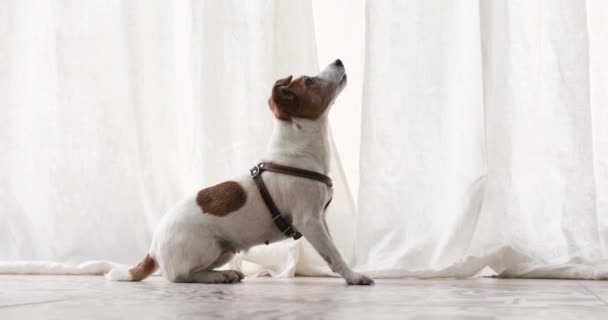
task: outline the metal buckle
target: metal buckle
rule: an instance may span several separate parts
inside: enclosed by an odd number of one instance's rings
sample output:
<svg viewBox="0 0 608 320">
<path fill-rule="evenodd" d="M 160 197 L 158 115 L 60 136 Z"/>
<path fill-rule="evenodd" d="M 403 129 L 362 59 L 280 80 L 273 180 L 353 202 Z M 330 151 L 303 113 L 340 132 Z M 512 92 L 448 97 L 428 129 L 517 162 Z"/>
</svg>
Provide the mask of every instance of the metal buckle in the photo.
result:
<svg viewBox="0 0 608 320">
<path fill-rule="evenodd" d="M 250 169 L 251 176 L 254 177 L 255 177 L 261 173 L 260 169 L 257 165 L 255 166 L 254 167 Z"/>
<path fill-rule="evenodd" d="M 257 165 L 250 169 L 250 172 L 252 177 L 256 177 L 258 175 L 262 172 L 262 168 L 264 167 L 264 163 L 261 163 Z"/>
</svg>

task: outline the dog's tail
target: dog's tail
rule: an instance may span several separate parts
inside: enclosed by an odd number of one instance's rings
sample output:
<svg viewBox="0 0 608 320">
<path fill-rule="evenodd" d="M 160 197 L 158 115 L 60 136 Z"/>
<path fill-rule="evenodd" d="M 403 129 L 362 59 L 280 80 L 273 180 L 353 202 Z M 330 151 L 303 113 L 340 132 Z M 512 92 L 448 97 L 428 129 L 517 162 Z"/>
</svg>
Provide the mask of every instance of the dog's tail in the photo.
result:
<svg viewBox="0 0 608 320">
<path fill-rule="evenodd" d="M 148 253 L 144 258 L 138 265 L 134 267 L 129 269 L 119 268 L 115 268 L 105 275 L 108 280 L 115 281 L 140 281 L 146 278 L 152 274 L 157 268 L 157 263 Z"/>
</svg>

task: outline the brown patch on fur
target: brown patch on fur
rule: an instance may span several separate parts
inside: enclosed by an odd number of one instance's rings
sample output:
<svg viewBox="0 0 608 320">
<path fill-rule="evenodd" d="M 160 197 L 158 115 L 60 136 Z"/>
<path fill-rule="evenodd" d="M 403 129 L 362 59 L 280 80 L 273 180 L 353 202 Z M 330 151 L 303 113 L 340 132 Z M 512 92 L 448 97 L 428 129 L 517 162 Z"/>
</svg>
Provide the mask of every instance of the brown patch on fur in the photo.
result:
<svg viewBox="0 0 608 320">
<path fill-rule="evenodd" d="M 247 196 L 245 191 L 237 182 L 231 181 L 227 181 L 216 185 L 203 189 L 198 193 L 196 200 L 197 203 L 204 213 L 206 213 L 218 216 L 224 216 L 241 208 L 245 203 Z"/>
<path fill-rule="evenodd" d="M 272 95 L 268 102 L 269 106 L 275 117 L 281 120 L 288 121 L 293 117 L 297 117 L 309 119 L 317 119 L 325 112 L 331 101 L 331 94 L 333 87 L 325 80 L 318 78 L 311 78 L 304 76 L 298 78 L 292 81 L 292 76 L 278 80 L 273 87 Z M 306 79 L 312 79 L 312 83 L 307 83 Z"/>
<path fill-rule="evenodd" d="M 133 281 L 140 281 L 144 279 L 154 272 L 156 268 L 156 263 L 149 254 L 145 256 L 145 257 L 137 266 L 130 269 L 128 271 L 131 276 Z"/>
</svg>

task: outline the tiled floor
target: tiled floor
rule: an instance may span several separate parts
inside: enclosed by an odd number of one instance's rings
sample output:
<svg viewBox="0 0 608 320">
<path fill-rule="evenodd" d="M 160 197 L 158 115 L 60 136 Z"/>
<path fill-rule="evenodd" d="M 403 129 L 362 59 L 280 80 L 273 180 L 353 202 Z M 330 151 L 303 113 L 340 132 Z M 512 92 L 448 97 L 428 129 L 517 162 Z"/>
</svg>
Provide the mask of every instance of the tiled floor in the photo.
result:
<svg viewBox="0 0 608 320">
<path fill-rule="evenodd" d="M 243 283 L 227 285 L 172 284 L 157 276 L 139 283 L 109 282 L 102 277 L 77 276 L 0 276 L 0 319 L 170 319 L 196 319 L 219 318 L 248 319 L 477 319 L 608 319 L 608 282 L 591 281 L 478 279 L 458 280 L 377 280 L 375 287 L 348 287 L 341 279 L 325 278 L 300 278 L 292 279 L 246 278 Z"/>
</svg>

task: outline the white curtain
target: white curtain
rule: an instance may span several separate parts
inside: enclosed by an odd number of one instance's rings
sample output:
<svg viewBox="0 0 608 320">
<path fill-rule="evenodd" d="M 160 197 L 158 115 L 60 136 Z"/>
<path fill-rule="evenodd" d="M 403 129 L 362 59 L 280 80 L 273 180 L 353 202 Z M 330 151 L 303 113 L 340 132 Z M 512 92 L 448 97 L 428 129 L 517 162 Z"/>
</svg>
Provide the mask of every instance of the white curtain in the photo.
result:
<svg viewBox="0 0 608 320">
<path fill-rule="evenodd" d="M 133 265 L 146 253 L 154 227 L 166 209 L 185 194 L 247 171 L 265 147 L 273 123 L 266 102 L 273 80 L 283 76 L 315 73 L 322 64 L 339 57 L 344 59 L 352 82 L 331 112 L 337 141 L 331 175 L 336 182 L 336 195 L 328 213 L 330 229 L 345 257 L 358 269 L 379 277 L 475 276 L 486 267 L 505 276 L 530 277 L 606 278 L 608 271 L 608 83 L 608 5 L 601 0 L 519 1 L 317 1 L 97 1 L 5 0 L 0 6 L 0 273 L 100 273 L 110 266 L 94 259 Z M 230 265 L 251 274 L 269 273 L 274 276 L 329 275 L 328 268 L 304 240 L 259 247 L 235 258 Z M 351 195 L 358 197 L 357 212 Z"/>
<path fill-rule="evenodd" d="M 361 174 L 356 251 L 358 266 L 379 276 L 473 276 L 487 266 L 504 276 L 527 277 L 608 278 L 608 113 L 608 45 L 608 6 L 605 1 L 548 0 L 544 1 L 368 1 L 367 6 L 367 32 L 361 151 Z"/>
</svg>

